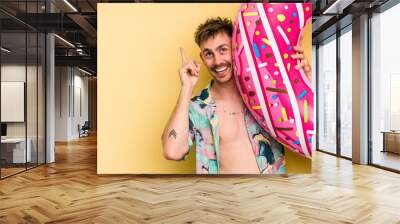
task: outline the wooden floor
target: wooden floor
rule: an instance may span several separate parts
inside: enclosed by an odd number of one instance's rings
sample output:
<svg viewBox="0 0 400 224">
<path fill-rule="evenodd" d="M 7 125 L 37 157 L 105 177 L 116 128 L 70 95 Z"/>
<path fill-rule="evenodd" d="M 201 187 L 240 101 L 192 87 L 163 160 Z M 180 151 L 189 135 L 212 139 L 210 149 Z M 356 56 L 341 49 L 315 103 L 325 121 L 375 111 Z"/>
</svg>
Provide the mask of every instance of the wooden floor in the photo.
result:
<svg viewBox="0 0 400 224">
<path fill-rule="evenodd" d="M 369 166 L 352 165 L 350 161 L 317 152 L 313 162 L 313 175 L 290 175 L 286 177 L 229 176 L 219 177 L 177 176 L 96 176 L 96 140 L 94 136 L 68 144 L 58 144 L 56 148 L 57 163 L 39 167 L 0 181 L 0 223 L 185 223 L 386 223 L 400 223 L 400 175 Z"/>
<path fill-rule="evenodd" d="M 21 172 L 26 170 L 25 167 L 21 168 L 3 168 L 5 167 L 1 168 L 1 176 L 2 178 L 5 177 Z"/>
<path fill-rule="evenodd" d="M 36 162 L 35 164 L 31 163 L 27 163 L 27 167 L 25 167 L 25 164 L 18 164 L 18 167 L 2 167 L 1 170 L 1 178 L 5 178 L 9 176 L 14 175 L 18 173 L 26 171 L 27 169 L 31 169 L 37 166 Z"/>
<path fill-rule="evenodd" d="M 375 150 L 373 156 L 373 163 L 379 165 L 393 169 L 398 170 L 400 170 L 400 154 L 396 154 L 391 152 L 382 152 L 378 150 Z"/>
</svg>

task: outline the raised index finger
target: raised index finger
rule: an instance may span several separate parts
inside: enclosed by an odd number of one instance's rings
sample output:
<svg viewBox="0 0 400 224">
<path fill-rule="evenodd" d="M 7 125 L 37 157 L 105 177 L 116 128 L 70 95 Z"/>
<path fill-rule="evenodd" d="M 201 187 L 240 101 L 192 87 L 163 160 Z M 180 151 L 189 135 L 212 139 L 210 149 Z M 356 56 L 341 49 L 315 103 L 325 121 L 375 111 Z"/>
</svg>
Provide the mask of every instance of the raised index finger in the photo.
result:
<svg viewBox="0 0 400 224">
<path fill-rule="evenodd" d="M 187 61 L 187 57 L 185 53 L 183 48 L 181 47 L 180 46 L 180 51 L 182 64 L 186 62 Z"/>
</svg>

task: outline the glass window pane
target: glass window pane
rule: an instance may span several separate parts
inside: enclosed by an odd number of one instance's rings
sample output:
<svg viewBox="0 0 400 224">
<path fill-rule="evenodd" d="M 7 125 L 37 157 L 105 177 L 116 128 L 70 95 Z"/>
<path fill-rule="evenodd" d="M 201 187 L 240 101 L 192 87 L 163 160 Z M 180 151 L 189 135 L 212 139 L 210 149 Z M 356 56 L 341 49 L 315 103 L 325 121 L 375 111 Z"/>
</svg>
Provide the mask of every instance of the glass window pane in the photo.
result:
<svg viewBox="0 0 400 224">
<path fill-rule="evenodd" d="M 12 33 L 3 33 L 1 35 L 1 47 L 7 50 L 1 50 L 1 122 L 2 126 L 1 153 L 2 178 L 25 170 L 26 161 L 30 159 L 30 143 L 26 144 L 26 131 L 25 108 L 26 78 L 26 32 Z"/>
<path fill-rule="evenodd" d="M 352 34 L 351 30 L 341 35 L 340 40 L 340 104 L 340 116 L 341 138 L 340 136 L 341 144 L 341 155 L 347 157 L 352 158 Z"/>
<path fill-rule="evenodd" d="M 1 68 L 1 129 L 2 137 L 0 147 L 0 177 L 2 178 L 25 170 L 29 168 L 45 162 L 45 61 L 46 57 L 45 48 L 45 35 L 36 30 L 32 27 L 28 26 L 5 13 L 0 12 L 0 20 L 2 20 L 0 30 L 1 58 L 0 62 Z M 21 16 L 25 13 L 29 13 L 27 18 L 33 25 L 37 23 L 36 18 L 33 14 L 38 13 L 43 13 L 45 9 L 45 0 L 38 1 L 0 1 L 0 7 L 16 15 Z"/>
<path fill-rule="evenodd" d="M 26 79 L 27 97 L 26 101 L 27 107 L 26 109 L 27 113 L 27 141 L 31 152 L 30 155 L 30 159 L 28 160 L 27 167 L 29 168 L 37 166 L 38 150 L 37 131 L 38 133 L 38 106 L 37 108 L 38 100 L 38 90 L 37 86 L 38 82 L 38 40 L 38 36 L 36 31 L 28 28 L 27 33 L 27 81 Z M 39 11 L 38 1 L 31 1 L 27 3 L 26 11 L 29 16 Z M 34 24 L 38 22 L 36 17 L 28 17 L 28 19 Z"/>
<path fill-rule="evenodd" d="M 38 128 L 37 121 L 38 112 L 37 114 L 38 94 L 37 82 L 38 78 L 38 69 L 37 65 L 38 61 L 38 53 L 37 44 L 38 38 L 36 32 L 28 32 L 27 35 L 28 40 L 27 42 L 28 46 L 27 65 L 27 83 L 26 81 L 27 89 L 27 109 L 27 141 L 30 146 L 30 159 L 27 164 L 28 168 L 33 167 L 37 165 L 37 136 Z"/>
<path fill-rule="evenodd" d="M 398 53 L 400 50 L 400 45 L 395 44 L 400 37 L 400 33 L 392 28 L 398 26 L 397 24 L 400 19 L 400 3 L 392 8 L 379 14 L 374 15 L 371 20 L 372 37 L 371 38 L 372 42 L 371 57 L 372 61 L 371 88 L 371 106 L 372 110 L 371 115 L 372 127 L 372 163 L 393 169 L 400 170 L 400 113 L 399 109 L 400 83 L 400 69 L 398 66 Z"/>
<path fill-rule="evenodd" d="M 45 163 L 45 80 L 46 82 L 45 75 L 45 62 L 46 58 L 45 45 L 45 36 L 43 33 L 39 33 L 38 38 L 39 38 L 38 43 L 38 61 L 39 59 L 38 68 L 38 164 L 42 164 Z"/>
<path fill-rule="evenodd" d="M 318 117 L 318 149 L 332 153 L 336 153 L 336 41 L 335 37 L 332 37 L 332 40 L 320 45 L 318 49 Z"/>
<path fill-rule="evenodd" d="M 316 94 L 317 85 L 316 80 L 316 63 L 317 65 L 316 58 L 316 45 L 313 45 L 312 48 L 312 60 L 311 64 L 312 68 L 312 86 L 314 93 L 314 105 L 317 105 L 316 102 L 317 101 L 316 97 L 315 93 Z M 316 136 L 314 133 L 312 141 L 312 148 L 315 152 L 316 148 Z M 314 108 L 314 114 L 316 114 L 316 106 Z M 316 125 L 316 123 L 314 123 L 314 125 Z M 316 120 L 314 121 L 316 122 Z M 315 130 L 315 126 L 314 127 Z"/>
</svg>

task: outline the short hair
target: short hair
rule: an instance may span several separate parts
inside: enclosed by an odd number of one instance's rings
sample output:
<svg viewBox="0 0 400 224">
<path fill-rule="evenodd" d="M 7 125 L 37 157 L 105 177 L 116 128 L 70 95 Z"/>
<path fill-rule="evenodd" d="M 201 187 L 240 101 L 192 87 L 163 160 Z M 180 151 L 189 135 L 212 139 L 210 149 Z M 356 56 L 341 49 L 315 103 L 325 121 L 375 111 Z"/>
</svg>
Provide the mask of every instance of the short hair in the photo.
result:
<svg viewBox="0 0 400 224">
<path fill-rule="evenodd" d="M 217 18 L 212 17 L 214 18 L 209 18 L 202 24 L 198 26 L 194 36 L 195 36 L 195 41 L 199 47 L 203 41 L 207 41 L 210 37 L 214 37 L 217 33 L 218 34 L 222 32 L 225 33 L 230 37 L 232 37 L 233 27 L 231 19 L 227 18 L 215 17 Z"/>
</svg>

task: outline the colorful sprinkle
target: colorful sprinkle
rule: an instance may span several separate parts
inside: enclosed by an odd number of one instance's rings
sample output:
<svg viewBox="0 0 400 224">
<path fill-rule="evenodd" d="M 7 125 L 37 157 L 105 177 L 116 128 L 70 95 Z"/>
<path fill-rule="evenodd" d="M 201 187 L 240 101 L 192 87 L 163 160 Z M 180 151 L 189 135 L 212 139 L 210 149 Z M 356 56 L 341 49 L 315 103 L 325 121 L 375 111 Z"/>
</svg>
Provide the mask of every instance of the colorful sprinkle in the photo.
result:
<svg viewBox="0 0 400 224">
<path fill-rule="evenodd" d="M 287 28 L 287 32 L 291 32 L 293 30 L 290 28 L 291 27 Z"/>
<path fill-rule="evenodd" d="M 273 94 L 272 97 L 273 100 L 276 100 L 278 98 L 277 94 Z"/>
<path fill-rule="evenodd" d="M 281 118 L 277 118 L 277 122 L 281 123 L 282 121 L 282 119 Z"/>
<path fill-rule="evenodd" d="M 290 131 L 294 129 L 290 127 L 289 127 L 277 127 L 276 130 L 285 131 Z"/>
<path fill-rule="evenodd" d="M 276 84 L 276 80 L 272 80 L 272 84 L 275 85 Z"/>
<path fill-rule="evenodd" d="M 281 110 L 284 122 L 285 121 L 286 122 L 288 120 L 286 111 L 284 107 L 282 107 Z"/>
<path fill-rule="evenodd" d="M 274 65 L 275 67 L 279 67 L 279 63 L 277 61 Z"/>
<path fill-rule="evenodd" d="M 258 64 L 258 68 L 262 68 L 267 66 L 269 64 L 267 62 L 263 62 L 265 63 Z"/>
<path fill-rule="evenodd" d="M 264 56 L 266 56 L 266 58 L 268 58 L 272 57 L 272 53 L 268 53 Z"/>
<path fill-rule="evenodd" d="M 276 92 L 287 94 L 287 91 L 285 89 L 275 88 L 270 87 L 266 87 L 266 89 L 267 91 Z"/>
<path fill-rule="evenodd" d="M 263 43 L 261 46 L 262 49 L 265 49 L 266 47 L 265 43 L 264 45 Z"/>
<path fill-rule="evenodd" d="M 287 59 L 288 58 L 288 54 L 286 53 L 283 55 L 284 59 Z"/>
<path fill-rule="evenodd" d="M 280 72 L 276 71 L 275 70 L 274 75 L 279 75 L 279 73 Z"/>
<path fill-rule="evenodd" d="M 293 17 L 297 17 L 297 12 L 293 12 L 292 15 Z"/>
<path fill-rule="evenodd" d="M 293 144 L 299 145 L 301 143 L 299 142 L 301 141 L 297 140 L 293 142 L 295 143 Z"/>
<path fill-rule="evenodd" d="M 252 106 L 252 109 L 257 110 L 261 109 L 261 106 L 259 105 L 255 105 L 257 106 Z"/>
<path fill-rule="evenodd" d="M 246 12 L 242 14 L 244 15 L 242 16 L 258 16 L 258 12 Z"/>
<path fill-rule="evenodd" d="M 273 8 L 269 8 L 268 11 L 269 13 L 270 11 L 270 13 L 274 11 Z"/>
<path fill-rule="evenodd" d="M 304 111 L 304 122 L 307 123 L 308 121 L 308 104 L 307 100 L 304 100 L 304 107 L 303 105 Z"/>
<path fill-rule="evenodd" d="M 292 50 L 292 46 L 290 44 L 288 47 L 289 52 L 290 51 Z"/>
<path fill-rule="evenodd" d="M 253 49 L 256 57 L 259 58 L 260 58 L 260 54 L 257 46 L 256 43 L 253 43 Z"/>
<path fill-rule="evenodd" d="M 278 103 L 276 102 L 272 104 L 274 105 L 272 106 L 277 107 L 278 105 Z"/>
<path fill-rule="evenodd" d="M 265 44 L 270 45 L 270 43 L 268 39 L 266 38 L 262 38 L 262 40 Z"/>
<path fill-rule="evenodd" d="M 252 25 L 251 24 L 250 21 L 247 21 L 246 24 L 248 26 Z"/>
<path fill-rule="evenodd" d="M 308 6 L 305 8 L 305 11 L 309 12 L 308 11 L 310 10 Z"/>
<path fill-rule="evenodd" d="M 286 4 L 284 7 L 287 11 L 288 7 Z"/>
<path fill-rule="evenodd" d="M 257 34 L 257 36 L 261 33 L 257 30 L 255 33 L 256 36 Z"/>
<path fill-rule="evenodd" d="M 289 62 L 287 65 L 287 70 L 290 71 L 291 65 Z"/>
<path fill-rule="evenodd" d="M 312 138 L 308 138 L 308 142 L 311 143 L 312 143 Z"/>
<path fill-rule="evenodd" d="M 299 94 L 298 99 L 302 99 L 307 93 L 307 92 L 308 91 L 304 90 Z"/>
<path fill-rule="evenodd" d="M 264 75 L 264 79 L 268 80 L 267 79 L 270 77 L 268 75 Z"/>
<path fill-rule="evenodd" d="M 279 22 L 284 22 L 286 18 L 285 15 L 281 14 L 279 14 L 278 13 L 277 18 Z"/>
<path fill-rule="evenodd" d="M 294 123 L 294 119 L 292 118 L 288 121 L 293 124 Z"/>
</svg>

